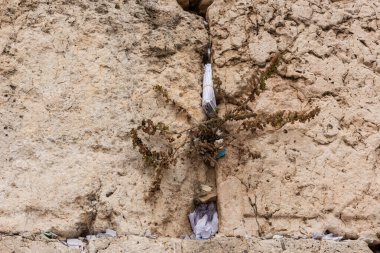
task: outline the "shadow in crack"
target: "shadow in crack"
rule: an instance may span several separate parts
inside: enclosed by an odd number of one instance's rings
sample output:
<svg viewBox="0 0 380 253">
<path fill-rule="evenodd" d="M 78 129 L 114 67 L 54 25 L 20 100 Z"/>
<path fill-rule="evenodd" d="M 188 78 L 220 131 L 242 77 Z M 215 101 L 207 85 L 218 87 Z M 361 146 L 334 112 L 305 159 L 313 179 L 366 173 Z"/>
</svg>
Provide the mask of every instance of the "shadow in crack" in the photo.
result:
<svg viewBox="0 0 380 253">
<path fill-rule="evenodd" d="M 199 15 L 205 18 L 207 10 L 207 8 L 215 1 L 213 0 L 177 0 L 177 1 L 182 8 L 186 11 Z"/>
<path fill-rule="evenodd" d="M 370 244 L 368 245 L 372 252 L 376 253 L 380 253 L 380 243 L 376 244 Z"/>
</svg>

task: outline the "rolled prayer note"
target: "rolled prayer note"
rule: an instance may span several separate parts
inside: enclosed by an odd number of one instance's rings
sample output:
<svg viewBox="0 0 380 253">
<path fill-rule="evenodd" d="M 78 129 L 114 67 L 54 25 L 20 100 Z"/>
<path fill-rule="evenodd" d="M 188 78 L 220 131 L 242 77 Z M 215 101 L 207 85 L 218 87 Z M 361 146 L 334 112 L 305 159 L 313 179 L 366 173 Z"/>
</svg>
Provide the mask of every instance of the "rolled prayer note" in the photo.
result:
<svg viewBox="0 0 380 253">
<path fill-rule="evenodd" d="M 205 112 L 208 117 L 212 117 L 216 115 L 216 100 L 213 86 L 212 73 L 212 67 L 210 63 L 208 63 L 204 65 L 203 90 L 202 101 L 202 106 Z"/>
</svg>

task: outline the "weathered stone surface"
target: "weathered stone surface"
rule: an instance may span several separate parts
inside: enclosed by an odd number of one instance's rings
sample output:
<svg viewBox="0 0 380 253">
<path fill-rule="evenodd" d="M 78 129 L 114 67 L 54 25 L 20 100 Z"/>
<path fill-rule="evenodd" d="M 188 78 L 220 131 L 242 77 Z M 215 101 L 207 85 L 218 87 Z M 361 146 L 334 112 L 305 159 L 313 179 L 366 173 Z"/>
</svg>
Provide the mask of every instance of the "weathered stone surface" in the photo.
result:
<svg viewBox="0 0 380 253">
<path fill-rule="evenodd" d="M 132 253 L 148 252 L 165 253 L 174 253 L 223 252 L 253 252 L 258 253 L 277 252 L 302 253 L 306 252 L 311 253 L 334 253 L 338 252 L 351 253 L 371 253 L 371 251 L 363 241 L 347 241 L 338 243 L 329 241 L 303 240 L 305 239 L 297 240 L 291 239 L 261 240 L 249 238 L 245 239 L 241 238 L 216 237 L 215 239 L 202 241 L 186 240 L 171 238 L 165 238 L 151 239 L 135 236 L 125 236 L 112 239 L 98 239 L 90 242 L 85 248 L 84 252 L 89 253 L 125 252 Z M 65 246 L 60 242 L 56 241 L 50 241 L 48 242 L 40 240 L 35 241 L 23 239 L 20 237 L 7 237 L 5 238 L 0 238 L 0 248 L 2 253 L 41 252 L 45 253 L 54 252 L 80 252 L 80 250 L 72 249 Z"/>
<path fill-rule="evenodd" d="M 213 46 L 214 76 L 228 92 L 237 94 L 248 85 L 249 76 L 260 66 L 268 63 L 275 52 L 283 51 L 284 62 L 279 68 L 279 76 L 268 80 L 266 89 L 251 107 L 260 112 L 273 112 L 277 110 L 300 110 L 318 106 L 322 109 L 318 117 L 306 124 L 287 125 L 281 129 L 269 129 L 255 135 L 238 136 L 237 145 L 241 143 L 261 153 L 261 158 L 249 161 L 244 165 L 239 163 L 233 149 L 229 150 L 229 157 L 221 163 L 218 173 L 218 198 L 222 214 L 221 220 L 241 215 L 244 235 L 259 235 L 257 220 L 264 236 L 278 233 L 302 237 L 326 230 L 351 238 L 360 238 L 372 242 L 379 242 L 380 206 L 378 199 L 380 191 L 380 133 L 380 77 L 378 71 L 378 60 L 380 56 L 379 37 L 379 18 L 380 6 L 373 1 L 313 1 L 282 1 L 220 0 L 211 5 L 208 11 Z M 244 200 L 243 209 L 238 204 L 235 211 L 232 207 L 224 208 L 233 202 L 229 197 L 232 193 L 223 184 L 229 184 L 231 177 L 238 178 L 243 186 L 239 198 Z M 220 230 L 227 234 L 234 234 L 234 226 L 222 226 Z M 256 199 L 257 217 L 250 202 Z"/>
<path fill-rule="evenodd" d="M 33 253 L 37 252 L 42 253 L 78 253 L 82 252 L 78 249 L 69 248 L 62 243 L 58 241 L 54 240 L 49 241 L 45 240 L 27 239 L 20 236 L 0 236 L 0 252 L 5 253 Z"/>
<path fill-rule="evenodd" d="M 241 236 L 241 229 L 243 226 L 243 215 L 244 211 L 243 206 L 243 199 L 244 195 L 242 193 L 244 187 L 239 179 L 235 177 L 228 177 L 220 183 L 218 183 L 218 208 L 220 215 L 220 232 L 227 236 Z"/>
<path fill-rule="evenodd" d="M 62 237 L 75 237 L 111 228 L 120 234 L 155 235 L 176 237 L 191 233 L 187 215 L 192 209 L 197 185 L 206 184 L 217 190 L 221 234 L 240 238 L 219 237 L 210 241 L 183 241 L 171 238 L 149 239 L 136 236 L 97 240 L 89 244 L 86 250 L 92 252 L 142 251 L 167 252 L 370 252 L 363 241 L 351 241 L 340 243 L 285 239 L 273 240 L 242 239 L 257 236 L 271 237 L 276 234 L 309 239 L 312 233 L 326 230 L 353 239 L 359 238 L 369 243 L 379 243 L 380 226 L 380 170 L 380 53 L 379 4 L 375 1 L 317 1 L 236 0 L 196 1 L 150 0 L 71 1 L 3 0 L 0 6 L 0 232 L 4 234 L 33 234 L 51 230 Z M 202 72 L 202 54 L 208 42 L 208 34 L 202 17 L 184 11 L 176 2 L 181 2 L 185 9 L 196 2 L 199 14 L 207 13 L 213 45 L 214 80 L 231 94 L 240 94 L 248 87 L 248 79 L 257 68 L 266 65 L 275 52 L 282 51 L 285 63 L 279 67 L 279 75 L 269 80 L 267 89 L 251 107 L 260 112 L 272 112 L 278 110 L 298 110 L 319 106 L 322 110 L 319 116 L 306 124 L 287 125 L 281 129 L 268 129 L 254 136 L 247 134 L 237 135 L 236 146 L 241 144 L 261 153 L 261 157 L 242 164 L 233 148 L 220 160 L 216 177 L 214 170 L 186 157 L 164 173 L 161 190 L 150 203 L 144 200 L 144 193 L 150 186 L 154 172 L 145 168 L 137 151 L 133 148 L 127 133 L 143 119 L 165 122 L 173 130 L 188 128 L 190 124 L 204 119 L 200 104 Z M 14 236 L 0 238 L 0 252 L 64 252 L 71 251 L 59 242 Z M 154 93 L 153 86 L 158 84 L 167 88 L 170 96 L 192 116 L 192 123 Z"/>
<path fill-rule="evenodd" d="M 151 182 L 153 171 L 143 168 L 140 155 L 133 149 L 127 132 L 144 118 L 166 122 L 173 130 L 189 126 L 185 117 L 168 106 L 152 91 L 155 84 L 169 89 L 169 95 L 188 111 L 198 121 L 204 117 L 199 105 L 202 75 L 202 53 L 208 39 L 202 18 L 183 11 L 175 1 L 55 1 L 16 1 L 3 1 L 0 7 L 0 116 L 0 179 L 0 231 L 7 233 L 36 232 L 50 230 L 64 236 L 75 236 L 112 227 L 120 232 L 132 232 L 138 234 L 150 229 L 166 235 L 178 235 L 189 232 L 187 213 L 191 210 L 194 182 L 207 183 L 203 165 L 186 160 L 165 173 L 161 192 L 152 203 L 145 202 L 143 197 Z"/>
</svg>

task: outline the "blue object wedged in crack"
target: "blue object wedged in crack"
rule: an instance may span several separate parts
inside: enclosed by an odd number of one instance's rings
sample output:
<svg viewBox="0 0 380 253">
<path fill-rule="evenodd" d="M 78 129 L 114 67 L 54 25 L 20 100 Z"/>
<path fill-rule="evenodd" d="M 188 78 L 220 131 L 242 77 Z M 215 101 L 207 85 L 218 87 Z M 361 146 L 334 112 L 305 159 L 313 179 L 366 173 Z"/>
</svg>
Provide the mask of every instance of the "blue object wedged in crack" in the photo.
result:
<svg viewBox="0 0 380 253">
<path fill-rule="evenodd" d="M 220 150 L 215 158 L 217 160 L 224 157 L 225 156 L 227 152 L 226 149 L 221 149 L 223 150 Z"/>
</svg>

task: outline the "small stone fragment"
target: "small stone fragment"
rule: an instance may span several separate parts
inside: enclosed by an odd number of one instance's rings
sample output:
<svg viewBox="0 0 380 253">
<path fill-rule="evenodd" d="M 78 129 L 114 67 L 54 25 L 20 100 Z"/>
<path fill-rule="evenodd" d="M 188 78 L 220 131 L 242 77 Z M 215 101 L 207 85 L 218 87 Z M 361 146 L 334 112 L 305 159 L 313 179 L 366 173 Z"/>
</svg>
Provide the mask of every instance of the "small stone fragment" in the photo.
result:
<svg viewBox="0 0 380 253">
<path fill-rule="evenodd" d="M 94 235 L 87 235 L 86 238 L 87 242 L 88 241 L 96 240 L 97 237 Z"/>
<path fill-rule="evenodd" d="M 110 237 L 116 237 L 117 236 L 117 232 L 114 230 L 110 229 L 106 229 L 106 230 L 105 234 Z"/>
<path fill-rule="evenodd" d="M 219 139 L 215 141 L 215 144 L 222 144 L 224 140 L 223 139 Z"/>
<path fill-rule="evenodd" d="M 99 233 L 95 236 L 98 238 L 111 237 L 115 237 L 117 236 L 117 232 L 114 230 L 110 229 L 106 229 L 105 233 Z"/>
<path fill-rule="evenodd" d="M 216 190 L 212 188 L 213 187 L 207 185 L 201 184 L 200 187 L 200 191 L 198 195 L 195 200 L 196 200 L 196 203 L 207 203 L 215 201 L 216 201 L 217 194 L 216 196 Z"/>
<path fill-rule="evenodd" d="M 211 187 L 207 185 L 202 184 L 201 187 L 202 191 L 209 192 L 213 191 L 212 190 L 212 187 Z"/>
<path fill-rule="evenodd" d="M 214 201 L 216 201 L 217 196 L 215 191 L 208 193 L 204 195 L 202 195 L 196 199 L 201 203 L 208 203 Z"/>
<path fill-rule="evenodd" d="M 82 241 L 78 239 L 67 239 L 66 242 L 68 247 L 76 248 L 79 249 L 83 249 L 83 245 L 84 246 Z"/>
</svg>

